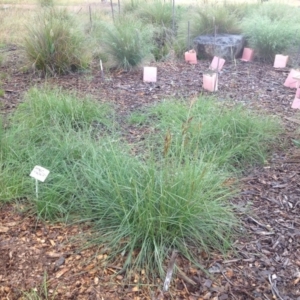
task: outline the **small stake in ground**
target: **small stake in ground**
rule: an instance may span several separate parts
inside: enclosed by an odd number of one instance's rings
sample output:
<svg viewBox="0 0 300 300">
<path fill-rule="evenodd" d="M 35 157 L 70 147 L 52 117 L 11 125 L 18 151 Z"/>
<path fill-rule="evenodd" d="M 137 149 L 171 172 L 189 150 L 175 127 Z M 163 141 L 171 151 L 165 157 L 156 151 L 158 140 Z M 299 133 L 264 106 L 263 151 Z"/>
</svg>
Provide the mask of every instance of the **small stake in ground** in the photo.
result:
<svg viewBox="0 0 300 300">
<path fill-rule="evenodd" d="M 176 258 L 178 254 L 179 253 L 175 250 L 173 250 L 168 266 L 167 272 L 163 287 L 163 292 L 167 292 L 169 288 L 170 285 L 173 272 L 175 266 Z"/>
<path fill-rule="evenodd" d="M 100 58 L 100 63 L 101 77 L 103 81 L 104 79 L 104 74 L 102 61 Z"/>
<path fill-rule="evenodd" d="M 40 166 L 36 165 L 33 169 L 30 174 L 30 178 L 31 177 L 35 179 L 36 189 L 36 197 L 38 200 L 38 181 L 44 182 L 48 175 L 49 175 L 50 171 Z"/>
<path fill-rule="evenodd" d="M 114 20 L 114 11 L 113 4 L 112 0 L 110 2 L 111 6 L 111 10 L 113 22 L 114 22 L 115 18 Z"/>
</svg>

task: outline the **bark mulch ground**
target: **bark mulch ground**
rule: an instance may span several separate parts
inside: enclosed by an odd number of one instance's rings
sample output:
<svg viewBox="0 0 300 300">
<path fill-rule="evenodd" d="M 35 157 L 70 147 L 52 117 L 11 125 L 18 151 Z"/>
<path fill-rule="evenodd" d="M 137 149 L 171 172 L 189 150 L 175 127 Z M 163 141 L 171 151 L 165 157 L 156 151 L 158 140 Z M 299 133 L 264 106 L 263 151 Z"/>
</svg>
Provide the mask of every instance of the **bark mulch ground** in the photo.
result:
<svg viewBox="0 0 300 300">
<path fill-rule="evenodd" d="M 179 255 L 176 260 L 178 270 L 173 278 L 168 292 L 162 293 L 163 282 L 158 279 L 150 283 L 146 280 L 143 270 L 130 275 L 129 280 L 125 280 L 124 274 L 118 274 L 121 268 L 121 263 L 105 265 L 107 254 L 104 248 L 91 247 L 83 250 L 71 238 L 89 230 L 88 225 L 84 227 L 55 224 L 40 221 L 26 212 L 26 204 L 21 201 L 14 204 L 3 205 L 0 210 L 0 299 L 22 299 L 24 291 L 32 289 L 40 290 L 43 286 L 43 282 L 47 281 L 48 299 L 56 295 L 56 299 L 211 299 L 217 300 L 236 299 L 278 299 L 291 300 L 300 299 L 300 150 L 293 145 L 292 139 L 300 139 L 298 130 L 300 119 L 296 110 L 291 109 L 291 103 L 294 98 L 295 90 L 284 88 L 283 83 L 290 69 L 276 70 L 270 65 L 256 61 L 249 63 L 237 61 L 232 63 L 226 63 L 220 75 L 219 90 L 214 96 L 227 105 L 231 101 L 243 104 L 255 110 L 265 111 L 281 118 L 286 131 L 281 141 L 286 143 L 285 151 L 274 149 L 273 155 L 265 165 L 249 170 L 241 180 L 242 193 L 233 200 L 241 219 L 241 234 L 234 243 L 234 250 L 225 257 L 219 253 L 199 253 L 199 261 L 207 272 L 197 269 Z M 141 69 L 129 73 L 117 72 L 106 73 L 104 79 L 96 66 L 90 73 L 72 74 L 56 78 L 42 79 L 32 72 L 20 72 L 19 51 L 12 46 L 5 49 L 10 59 L 0 68 L 0 72 L 8 75 L 3 80 L 4 97 L 0 97 L 2 114 L 10 113 L 22 100 L 23 95 L 31 86 L 47 84 L 60 86 L 65 89 L 75 91 L 82 95 L 91 95 L 95 100 L 113 103 L 120 121 L 132 112 L 165 98 L 180 97 L 191 99 L 201 94 L 208 95 L 202 88 L 202 73 L 206 71 L 210 61 L 201 61 L 196 65 L 189 65 L 181 61 L 171 60 L 155 64 L 158 68 L 158 83 L 143 83 Z M 138 126 L 128 126 L 123 122 L 123 134 L 132 143 L 142 138 L 144 133 Z"/>
</svg>

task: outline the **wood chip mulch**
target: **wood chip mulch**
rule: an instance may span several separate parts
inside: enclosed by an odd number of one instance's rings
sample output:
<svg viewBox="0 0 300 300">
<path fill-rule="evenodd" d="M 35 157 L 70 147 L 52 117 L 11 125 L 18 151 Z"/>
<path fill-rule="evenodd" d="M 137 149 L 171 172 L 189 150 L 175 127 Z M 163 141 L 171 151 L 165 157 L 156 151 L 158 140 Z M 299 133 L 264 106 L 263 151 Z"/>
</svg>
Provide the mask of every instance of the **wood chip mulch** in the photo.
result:
<svg viewBox="0 0 300 300">
<path fill-rule="evenodd" d="M 285 87 L 283 83 L 290 69 L 276 70 L 270 65 L 259 62 L 244 63 L 238 60 L 232 63 L 226 63 L 220 75 L 219 91 L 215 93 L 219 100 L 225 102 L 229 100 L 246 105 L 254 110 L 265 111 L 281 118 L 285 133 L 282 139 L 286 144 L 285 151 L 274 149 L 273 155 L 265 165 L 249 170 L 241 180 L 242 191 L 238 197 L 232 200 L 241 219 L 241 234 L 234 243 L 234 250 L 225 257 L 219 253 L 199 254 L 199 261 L 206 271 L 200 270 L 178 255 L 176 261 L 178 269 L 172 279 L 170 288 L 166 293 L 162 292 L 163 282 L 158 279 L 148 284 L 143 271 L 130 275 L 130 281 L 124 279 L 124 275 L 117 275 L 122 265 L 106 265 L 107 252 L 94 247 L 83 250 L 70 239 L 74 236 L 88 231 L 89 227 L 70 226 L 40 222 L 34 217 L 23 212 L 25 203 L 3 205 L 0 209 L 0 299 L 25 299 L 23 292 L 32 289 L 40 290 L 46 279 L 49 299 L 96 299 L 186 299 L 193 300 L 212 299 L 216 300 L 237 299 L 269 299 L 300 300 L 300 150 L 292 144 L 293 139 L 300 139 L 298 131 L 300 120 L 297 110 L 290 109 L 296 91 Z M 4 97 L 0 98 L 2 115 L 12 111 L 22 100 L 23 95 L 32 85 L 54 84 L 83 95 L 89 94 L 98 101 L 113 103 L 121 123 L 130 112 L 143 109 L 147 105 L 165 98 L 176 97 L 192 98 L 201 94 L 209 95 L 202 87 L 202 73 L 206 71 L 210 61 L 201 61 L 196 65 L 189 65 L 181 61 L 172 60 L 151 65 L 158 67 L 158 83 L 143 83 L 141 69 L 129 73 L 121 72 L 105 73 L 105 78 L 101 78 L 101 72 L 95 67 L 91 73 L 65 75 L 58 78 L 42 79 L 31 72 L 25 73 L 20 72 L 18 51 L 8 49 L 10 60 L 0 68 L 0 72 L 9 74 L 3 81 Z M 139 140 L 143 134 L 138 127 L 129 127 L 123 122 L 123 134 L 131 141 Z"/>
</svg>

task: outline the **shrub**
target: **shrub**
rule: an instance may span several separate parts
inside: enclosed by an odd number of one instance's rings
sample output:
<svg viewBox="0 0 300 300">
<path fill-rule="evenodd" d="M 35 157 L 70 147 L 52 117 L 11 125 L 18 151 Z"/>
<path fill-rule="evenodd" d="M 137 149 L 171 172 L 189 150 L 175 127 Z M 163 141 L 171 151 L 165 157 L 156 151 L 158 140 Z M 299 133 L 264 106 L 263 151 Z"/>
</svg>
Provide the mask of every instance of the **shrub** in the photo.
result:
<svg viewBox="0 0 300 300">
<path fill-rule="evenodd" d="M 273 20 L 266 16 L 262 16 L 254 14 L 250 17 L 244 19 L 242 25 L 243 31 L 247 38 L 251 47 L 255 49 L 258 53 L 260 57 L 266 61 L 272 62 L 276 54 L 282 53 L 295 43 L 298 38 L 297 33 L 299 29 L 299 25 L 284 19 L 280 20 L 275 19 Z"/>
<path fill-rule="evenodd" d="M 149 26 L 145 25 L 141 21 L 131 17 L 131 18 L 127 16 L 116 19 L 114 25 L 103 24 L 104 33 L 102 43 L 104 49 L 111 58 L 110 63 L 112 67 L 123 68 L 121 69 L 129 70 L 140 65 L 145 60 L 151 57 L 153 29 Z"/>
<path fill-rule="evenodd" d="M 52 75 L 64 73 L 87 67 L 90 58 L 84 40 L 83 33 L 79 30 L 75 21 L 69 13 L 65 10 L 59 10 L 52 8 L 45 9 L 37 16 L 32 25 L 28 26 L 28 33 L 24 44 L 26 53 L 29 60 L 36 69 Z"/>
</svg>

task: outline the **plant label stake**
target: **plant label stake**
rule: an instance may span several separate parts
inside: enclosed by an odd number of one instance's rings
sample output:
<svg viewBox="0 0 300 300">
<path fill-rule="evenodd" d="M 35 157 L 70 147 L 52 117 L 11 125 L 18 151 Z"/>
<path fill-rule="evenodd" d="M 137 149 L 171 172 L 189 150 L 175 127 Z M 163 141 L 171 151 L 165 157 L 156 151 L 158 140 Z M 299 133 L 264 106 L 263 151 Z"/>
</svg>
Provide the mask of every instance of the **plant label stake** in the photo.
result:
<svg viewBox="0 0 300 300">
<path fill-rule="evenodd" d="M 104 80 L 104 73 L 103 68 L 102 61 L 100 58 L 100 67 L 102 80 Z"/>
<path fill-rule="evenodd" d="M 275 56 L 275 59 L 273 67 L 276 68 L 285 68 L 288 61 L 289 56 L 286 56 L 278 54 L 278 55 Z"/>
<path fill-rule="evenodd" d="M 253 61 L 254 55 L 254 50 L 250 48 L 244 48 L 243 50 L 243 54 L 241 60 L 247 62 Z"/>
<path fill-rule="evenodd" d="M 31 177 L 35 179 L 36 189 L 36 197 L 38 200 L 38 181 L 44 182 L 48 175 L 49 175 L 50 171 L 40 166 L 36 165 L 33 169 L 30 174 L 30 178 Z"/>
<path fill-rule="evenodd" d="M 157 68 L 155 67 L 144 67 L 143 74 L 143 81 L 146 82 L 156 82 L 157 80 Z"/>
</svg>

